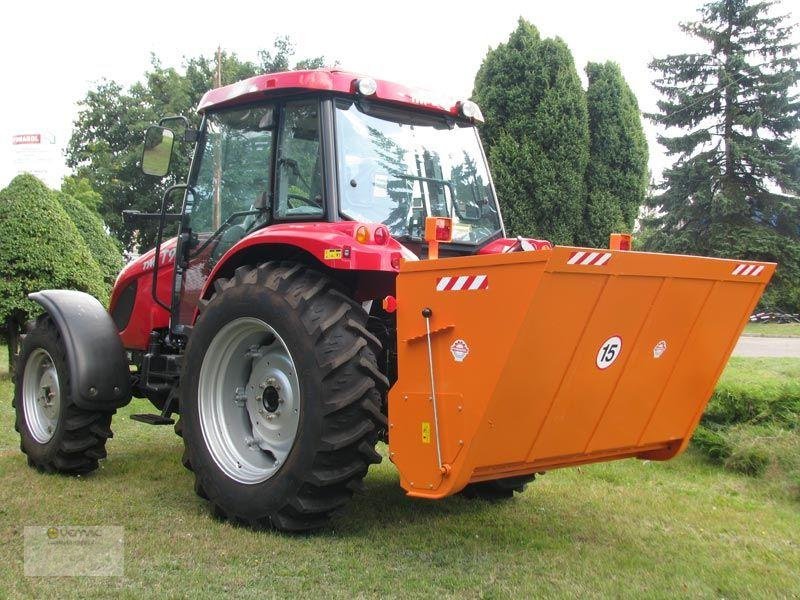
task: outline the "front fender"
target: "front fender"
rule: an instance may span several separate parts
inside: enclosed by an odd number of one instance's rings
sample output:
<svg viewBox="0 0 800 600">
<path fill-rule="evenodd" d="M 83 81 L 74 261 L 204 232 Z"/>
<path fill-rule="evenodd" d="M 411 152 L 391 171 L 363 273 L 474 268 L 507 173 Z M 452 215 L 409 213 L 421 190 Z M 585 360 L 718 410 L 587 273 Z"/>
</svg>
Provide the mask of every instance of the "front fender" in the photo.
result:
<svg viewBox="0 0 800 600">
<path fill-rule="evenodd" d="M 86 293 L 70 290 L 44 290 L 27 295 L 30 299 L 41 305 L 52 319 L 64 341 L 70 375 L 70 389 L 75 405 L 86 410 L 114 410 L 129 403 L 131 398 L 130 372 L 124 349 L 113 321 L 99 301 Z"/>
</svg>

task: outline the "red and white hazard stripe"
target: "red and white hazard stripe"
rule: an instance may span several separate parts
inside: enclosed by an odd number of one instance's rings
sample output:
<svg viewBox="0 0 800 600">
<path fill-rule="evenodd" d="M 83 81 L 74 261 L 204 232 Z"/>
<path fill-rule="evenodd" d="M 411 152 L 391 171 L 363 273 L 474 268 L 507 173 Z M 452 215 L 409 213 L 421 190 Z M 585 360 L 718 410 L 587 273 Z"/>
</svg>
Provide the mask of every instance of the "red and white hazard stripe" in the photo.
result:
<svg viewBox="0 0 800 600">
<path fill-rule="evenodd" d="M 608 252 L 588 251 L 578 251 L 571 253 L 571 255 L 566 264 L 574 265 L 591 266 L 602 266 L 609 262 L 612 257 L 612 253 Z"/>
<path fill-rule="evenodd" d="M 759 275 L 764 269 L 764 265 L 758 265 L 746 263 L 740 263 L 732 270 L 732 275 L 739 276 L 750 276 L 754 277 Z"/>
<path fill-rule="evenodd" d="M 446 276 L 437 278 L 436 291 L 466 291 L 483 290 L 488 289 L 489 280 L 486 275 L 477 275 L 469 276 L 464 275 L 460 276 Z"/>
</svg>

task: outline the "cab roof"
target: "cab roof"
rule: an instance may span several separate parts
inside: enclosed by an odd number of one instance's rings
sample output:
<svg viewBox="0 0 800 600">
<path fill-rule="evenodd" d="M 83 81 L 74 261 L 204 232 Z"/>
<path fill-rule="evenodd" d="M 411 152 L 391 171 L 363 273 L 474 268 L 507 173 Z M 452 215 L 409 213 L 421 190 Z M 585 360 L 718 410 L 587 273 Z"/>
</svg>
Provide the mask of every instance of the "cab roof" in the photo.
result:
<svg viewBox="0 0 800 600">
<path fill-rule="evenodd" d="M 367 76 L 334 69 L 317 69 L 272 73 L 255 76 L 233 84 L 210 90 L 203 95 L 197 109 L 200 113 L 219 108 L 240 105 L 292 92 L 313 91 L 338 93 L 357 96 L 356 81 Z M 369 97 L 400 105 L 437 112 L 455 117 L 459 117 L 459 104 L 455 99 L 438 96 L 426 90 L 411 88 L 392 82 L 375 79 L 377 86 L 377 92 Z"/>
</svg>

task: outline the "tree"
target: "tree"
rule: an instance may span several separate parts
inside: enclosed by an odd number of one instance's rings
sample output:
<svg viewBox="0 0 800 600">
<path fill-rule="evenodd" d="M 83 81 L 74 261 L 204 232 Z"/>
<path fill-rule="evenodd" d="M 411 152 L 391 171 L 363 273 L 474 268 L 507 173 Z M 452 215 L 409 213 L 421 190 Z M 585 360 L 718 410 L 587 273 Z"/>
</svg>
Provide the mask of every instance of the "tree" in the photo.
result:
<svg viewBox="0 0 800 600">
<path fill-rule="evenodd" d="M 107 294 L 111 289 L 123 265 L 121 250 L 118 242 L 108 234 L 100 217 L 81 202 L 69 195 L 62 192 L 55 192 L 56 197 L 83 239 L 93 258 L 100 268 L 106 288 Z"/>
<path fill-rule="evenodd" d="M 141 80 L 126 90 L 118 82 L 103 80 L 85 96 L 66 151 L 67 163 L 76 178 L 84 178 L 103 198 L 97 210 L 112 232 L 129 251 L 139 246 L 150 247 L 154 244 L 157 225 L 151 222 L 139 222 L 134 225 L 122 222 L 122 211 L 128 209 L 150 212 L 159 211 L 163 190 L 187 176 L 192 147 L 176 143 L 170 175 L 162 180 L 144 175 L 139 167 L 144 129 L 164 115 L 185 115 L 194 128 L 200 123 L 195 109 L 202 95 L 214 86 L 217 59 L 200 56 L 186 59 L 182 70 L 165 67 L 153 55 L 150 69 Z M 259 52 L 259 63 L 240 59 L 236 54 L 222 51 L 220 62 L 223 86 L 261 73 L 287 69 L 292 62 L 295 50 L 290 40 L 284 37 L 276 39 L 272 50 Z M 294 68 L 310 68 L 322 66 L 325 62 L 323 56 L 297 61 Z M 175 194 L 168 210 L 179 210 L 181 198 Z"/>
<path fill-rule="evenodd" d="M 520 18 L 517 28 L 507 42 L 488 52 L 476 76 L 473 96 L 483 109 L 487 121 L 480 132 L 486 146 L 506 224 L 511 234 L 545 237 L 561 244 L 582 242 L 585 195 L 584 177 L 588 159 L 589 136 L 586 98 L 569 49 L 561 39 L 542 39 L 534 26 Z"/>
<path fill-rule="evenodd" d="M 61 192 L 77 200 L 92 212 L 97 212 L 102 200 L 102 196 L 92 188 L 91 183 L 87 178 L 81 178 L 73 176 L 65 176 L 62 181 L 61 188 Z"/>
<path fill-rule="evenodd" d="M 608 243 L 609 234 L 615 231 L 631 231 L 638 214 L 639 208 L 645 201 L 648 185 L 648 149 L 636 98 L 624 79 L 618 65 L 611 62 L 601 63 L 589 63 L 586 68 L 588 79 L 587 99 L 590 137 L 589 160 L 586 172 L 586 185 L 587 197 L 585 223 L 586 228 L 585 239 L 591 246 L 602 247 Z"/>
<path fill-rule="evenodd" d="M 109 299 L 101 272 L 76 227 L 59 203 L 52 191 L 32 175 L 23 174 L 16 177 L 0 194 L 0 330 L 9 342 L 9 365 L 13 368 L 13 357 L 17 350 L 17 333 L 22 324 L 41 312 L 38 306 L 27 298 L 27 294 L 44 289 L 76 289 L 90 293 L 105 303 Z"/>
<path fill-rule="evenodd" d="M 786 16 L 775 16 L 775 3 L 746 0 L 716 0 L 701 7 L 699 21 L 681 24 L 681 30 L 705 43 L 705 51 L 672 55 L 652 61 L 651 68 L 660 73 L 653 84 L 664 97 L 658 104 L 659 112 L 648 117 L 661 126 L 683 130 L 673 135 L 660 135 L 659 140 L 676 162 L 664 172 L 664 180 L 648 203 L 658 213 L 651 223 L 656 229 L 647 236 L 651 249 L 776 261 L 781 264 L 762 304 L 796 310 L 800 302 L 800 203 L 799 150 L 791 144 L 792 134 L 800 129 L 800 103 L 796 87 L 800 78 L 800 63 Z"/>
</svg>

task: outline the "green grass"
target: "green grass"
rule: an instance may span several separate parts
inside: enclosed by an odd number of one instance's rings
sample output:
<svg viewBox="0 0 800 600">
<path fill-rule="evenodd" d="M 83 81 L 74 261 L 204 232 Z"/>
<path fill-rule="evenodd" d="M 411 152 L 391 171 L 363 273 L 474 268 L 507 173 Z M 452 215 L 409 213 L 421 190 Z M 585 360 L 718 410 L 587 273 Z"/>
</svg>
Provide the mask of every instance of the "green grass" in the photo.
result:
<svg viewBox="0 0 800 600">
<path fill-rule="evenodd" d="M 212 519 L 205 503 L 193 494 L 191 475 L 180 466 L 181 442 L 169 428 L 155 428 L 131 421 L 128 414 L 150 410 L 138 400 L 114 417 L 115 436 L 108 444 L 109 457 L 96 474 L 81 479 L 38 474 L 26 466 L 12 425 L 11 382 L 0 376 L 0 597 L 223 597 L 467 597 L 716 597 L 791 596 L 800 594 L 800 510 L 797 503 L 771 493 L 762 480 L 726 472 L 693 451 L 666 463 L 630 460 L 550 472 L 536 481 L 516 500 L 496 505 L 457 498 L 431 502 L 406 499 L 388 460 L 369 471 L 365 494 L 357 497 L 345 515 L 326 532 L 309 536 L 294 536 L 236 528 Z M 120 578 L 27 578 L 23 576 L 21 531 L 24 525 L 121 525 L 125 527 L 125 576 Z M 738 379 L 743 363 L 726 372 L 726 379 Z"/>
<path fill-rule="evenodd" d="M 783 324 L 775 323 L 748 323 L 745 328 L 744 335 L 776 337 L 800 337 L 800 323 Z"/>
<path fill-rule="evenodd" d="M 800 359 L 793 358 L 775 359 L 733 357 L 723 375 L 693 439 L 693 445 L 707 455 L 709 459 L 733 471 L 763 479 L 763 485 L 775 494 L 800 501 Z"/>
</svg>

